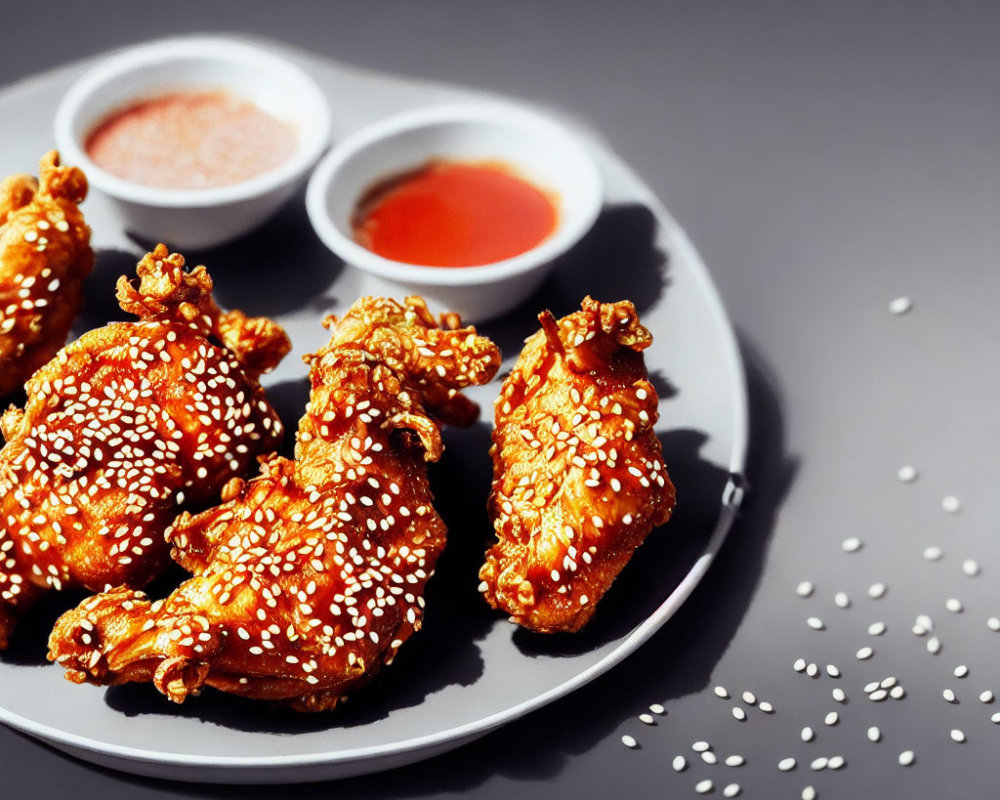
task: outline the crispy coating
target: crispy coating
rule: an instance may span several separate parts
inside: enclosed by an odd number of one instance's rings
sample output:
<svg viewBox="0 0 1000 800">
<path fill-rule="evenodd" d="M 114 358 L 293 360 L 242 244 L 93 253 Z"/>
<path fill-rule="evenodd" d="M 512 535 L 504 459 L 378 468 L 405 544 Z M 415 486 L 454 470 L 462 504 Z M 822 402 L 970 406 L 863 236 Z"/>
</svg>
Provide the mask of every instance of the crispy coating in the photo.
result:
<svg viewBox="0 0 1000 800">
<path fill-rule="evenodd" d="M 332 331 L 330 343 L 310 358 L 311 396 L 298 430 L 294 462 L 277 455 L 264 463 L 262 475 L 247 482 L 235 480 L 225 489 L 226 503 L 196 515 L 183 514 L 168 533 L 176 560 L 194 575 L 164 600 L 153 602 L 142 593 L 122 588 L 93 597 L 60 618 L 50 638 L 50 658 L 65 666 L 70 681 L 104 684 L 149 680 L 172 701 L 180 702 L 206 685 L 243 696 L 280 702 L 302 711 L 326 710 L 392 660 L 401 644 L 422 625 L 423 591 L 446 539 L 445 526 L 433 507 L 426 464 L 442 455 L 441 423 L 471 424 L 477 407 L 458 392 L 463 387 L 487 382 L 499 367 L 499 354 L 494 344 L 448 315 L 439 327 L 420 298 L 409 298 L 404 306 L 389 299 L 363 298 L 341 319 L 327 318 Z"/>
<path fill-rule="evenodd" d="M 495 474 L 488 506 L 498 540 L 488 551 L 480 572 L 480 590 L 490 605 L 507 613 L 512 621 L 537 632 L 577 631 L 592 618 L 599 600 L 652 529 L 668 520 L 676 499 L 653 427 L 658 417 L 656 392 L 648 380 L 642 352 L 653 341 L 631 302 L 599 303 L 587 296 L 580 310 L 557 321 L 549 311 L 539 315 L 542 329 L 529 337 L 495 404 L 496 421 L 491 450 Z"/>
<path fill-rule="evenodd" d="M 71 326 L 83 303 L 83 282 L 94 266 L 94 255 L 90 245 L 90 231 L 78 206 L 87 195 L 88 183 L 81 169 L 60 166 L 58 153 L 52 150 L 41 159 L 38 180 L 28 175 L 9 176 L 0 185 L 0 397 L 6 397 L 20 390 L 29 376 L 52 357 L 65 342 Z"/>
<path fill-rule="evenodd" d="M 67 346 L 28 380 L 25 409 L 9 408 L 0 421 L 7 442 L 0 452 L 0 644 L 4 647 L 22 612 L 44 591 L 78 586 L 97 591 L 115 585 L 141 586 L 164 570 L 170 559 L 163 532 L 185 504 L 211 503 L 231 477 L 247 475 L 261 453 L 270 452 L 280 441 L 283 426 L 256 379 L 258 371 L 277 364 L 291 346 L 278 324 L 237 314 L 220 315 L 211 297 L 212 282 L 203 266 L 185 273 L 183 258 L 160 245 L 138 263 L 139 286 L 122 277 L 117 290 L 122 308 L 140 317 L 138 322 L 117 322 L 89 332 Z M 219 344 L 228 340 L 241 343 L 235 352 Z"/>
</svg>

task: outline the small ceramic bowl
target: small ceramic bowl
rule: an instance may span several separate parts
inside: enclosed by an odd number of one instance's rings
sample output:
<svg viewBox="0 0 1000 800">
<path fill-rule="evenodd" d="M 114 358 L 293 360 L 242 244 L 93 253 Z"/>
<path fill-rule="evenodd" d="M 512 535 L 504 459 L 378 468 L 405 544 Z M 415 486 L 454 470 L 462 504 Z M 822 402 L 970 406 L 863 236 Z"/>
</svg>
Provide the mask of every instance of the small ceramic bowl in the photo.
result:
<svg viewBox="0 0 1000 800">
<path fill-rule="evenodd" d="M 306 204 L 310 220 L 320 239 L 347 264 L 362 272 L 361 292 L 399 297 L 419 293 L 434 308 L 457 312 L 472 323 L 499 316 L 528 298 L 548 275 L 556 258 L 575 244 L 591 227 L 602 208 L 603 192 L 599 171 L 580 137 L 550 117 L 511 103 L 480 103 L 427 107 L 395 115 L 364 127 L 335 145 L 314 170 L 307 189 Z M 360 199 L 374 186 L 436 159 L 462 161 L 501 161 L 555 200 L 557 220 L 555 230 L 537 246 L 516 256 L 489 264 L 458 267 L 423 266 L 391 260 L 376 254 L 354 241 L 351 220 Z"/>
<path fill-rule="evenodd" d="M 330 143 L 331 117 L 328 102 L 317 84 L 300 67 L 269 49 L 236 39 L 214 36 L 195 36 L 161 40 L 112 53 L 83 75 L 67 92 L 58 107 L 54 122 L 56 144 L 64 162 L 83 168 L 93 189 L 111 198 L 125 232 L 150 241 L 161 241 L 178 249 L 211 247 L 240 236 L 263 222 L 291 196 Z M 142 185 L 119 178 L 94 163 L 85 150 L 85 138 L 104 118 L 136 101 L 184 90 L 222 90 L 247 101 L 292 126 L 298 139 L 293 154 L 275 168 L 235 184 L 198 189 L 164 189 Z"/>
</svg>

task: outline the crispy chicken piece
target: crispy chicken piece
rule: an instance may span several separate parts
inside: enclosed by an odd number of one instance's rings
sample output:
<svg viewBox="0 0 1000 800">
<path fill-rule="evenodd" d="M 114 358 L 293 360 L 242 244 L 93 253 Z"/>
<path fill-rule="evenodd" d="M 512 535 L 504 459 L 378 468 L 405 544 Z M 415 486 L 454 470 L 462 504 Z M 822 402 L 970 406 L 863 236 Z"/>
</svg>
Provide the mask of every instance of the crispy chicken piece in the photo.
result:
<svg viewBox="0 0 1000 800">
<path fill-rule="evenodd" d="M 52 150 L 42 158 L 39 171 L 40 181 L 29 175 L 10 176 L 0 183 L 0 397 L 6 397 L 20 390 L 29 376 L 52 357 L 65 342 L 71 326 L 83 303 L 83 281 L 94 267 L 94 256 L 90 244 L 90 231 L 77 205 L 85 199 L 88 188 L 87 181 L 81 169 L 60 166 L 58 153 Z"/>
<path fill-rule="evenodd" d="M 653 341 L 631 302 L 599 303 L 587 296 L 581 310 L 557 321 L 549 311 L 539 315 L 542 329 L 530 337 L 496 401 L 491 453 L 495 474 L 488 506 L 498 540 L 488 551 L 480 572 L 480 590 L 490 605 L 509 614 L 512 621 L 537 632 L 577 631 L 592 618 L 599 600 L 652 529 L 668 521 L 676 496 L 663 462 L 661 445 L 652 428 L 658 417 L 656 392 L 648 380 L 642 352 Z"/>
<path fill-rule="evenodd" d="M 426 464 L 442 455 L 441 423 L 472 424 L 478 408 L 458 390 L 490 380 L 500 364 L 496 346 L 448 314 L 439 328 L 420 298 L 408 298 L 404 307 L 391 299 L 363 298 L 341 319 L 327 318 L 333 334 L 329 344 L 310 357 L 311 397 L 298 429 L 294 462 L 277 455 L 264 463 L 262 475 L 246 483 L 235 479 L 226 487 L 224 504 L 196 515 L 182 514 L 169 533 L 175 560 L 194 574 L 166 599 L 152 602 L 142 593 L 122 588 L 92 597 L 60 618 L 50 638 L 50 658 L 65 666 L 70 681 L 104 684 L 149 680 L 172 701 L 180 702 L 206 685 L 234 694 L 284 703 L 302 711 L 326 710 L 392 660 L 401 644 L 422 625 L 423 591 L 445 542 L 446 528 L 432 505 Z"/>
<path fill-rule="evenodd" d="M 122 276 L 117 287 L 120 305 L 141 321 L 115 323 L 87 332 L 29 378 L 25 409 L 9 408 L 0 421 L 7 442 L 0 452 L 0 646 L 4 646 L 21 613 L 44 591 L 79 586 L 95 591 L 118 585 L 141 586 L 163 571 L 170 559 L 164 531 L 185 504 L 204 504 L 218 499 L 221 488 L 234 476 L 247 475 L 259 454 L 270 452 L 279 443 L 283 428 L 258 382 L 259 372 L 277 364 L 291 346 L 282 328 L 266 318 L 251 319 L 239 312 L 220 313 L 211 297 L 212 281 L 203 266 L 185 273 L 183 258 L 160 245 L 138 263 L 139 287 L 134 287 Z"/>
</svg>

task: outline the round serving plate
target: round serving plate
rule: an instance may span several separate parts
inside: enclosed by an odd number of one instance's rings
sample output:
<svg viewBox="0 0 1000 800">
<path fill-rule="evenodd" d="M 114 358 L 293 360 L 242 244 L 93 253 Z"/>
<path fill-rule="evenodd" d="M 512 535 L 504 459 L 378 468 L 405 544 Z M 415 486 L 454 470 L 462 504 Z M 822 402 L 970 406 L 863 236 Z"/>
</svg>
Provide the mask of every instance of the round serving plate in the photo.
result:
<svg viewBox="0 0 1000 800">
<path fill-rule="evenodd" d="M 600 300 L 632 299 L 655 339 L 645 358 L 660 397 L 658 431 L 679 499 L 673 520 L 652 534 L 607 595 L 591 624 L 580 635 L 543 637 L 521 631 L 485 605 L 476 592 L 478 564 L 493 535 L 484 507 L 491 477 L 488 451 L 493 398 L 500 380 L 471 392 L 485 413 L 472 429 L 446 431 L 446 454 L 430 473 L 439 508 L 449 527 L 449 543 L 428 589 L 425 627 L 369 685 L 331 713 L 304 715 L 209 691 L 177 707 L 146 685 L 105 688 L 71 685 L 45 658 L 45 640 L 53 618 L 80 598 L 54 595 L 28 616 L 0 660 L 0 721 L 87 761 L 138 774 L 183 780 L 236 783 L 313 781 L 373 772 L 430 757 L 482 735 L 570 693 L 622 661 L 654 633 L 682 604 L 712 561 L 732 524 L 739 501 L 747 438 L 747 398 L 735 336 L 707 270 L 688 237 L 655 196 L 598 135 L 577 126 L 599 165 L 606 188 L 604 211 L 587 237 L 564 257 L 541 290 L 511 314 L 478 327 L 500 345 L 508 369 L 544 307 L 559 316 L 575 310 L 587 293 Z M 327 341 L 321 318 L 344 311 L 363 289 L 361 279 L 332 256 L 309 228 L 301 194 L 262 228 L 227 246 L 186 255 L 190 264 L 204 263 L 212 274 L 220 304 L 274 317 L 285 326 L 294 343 L 293 353 L 263 382 L 292 430 L 309 395 L 303 356 Z M 335 139 L 382 117 L 422 105 L 494 99 L 474 91 L 363 71 L 269 42 L 305 67 L 325 89 L 333 110 Z M 22 82 L 0 92 L 0 175 L 34 170 L 42 153 L 52 146 L 52 115 L 62 94 L 89 63 L 75 64 Z M 123 316 L 114 303 L 114 280 L 130 272 L 149 243 L 131 239 L 104 200 L 95 195 L 83 205 L 99 257 L 76 332 Z"/>
</svg>

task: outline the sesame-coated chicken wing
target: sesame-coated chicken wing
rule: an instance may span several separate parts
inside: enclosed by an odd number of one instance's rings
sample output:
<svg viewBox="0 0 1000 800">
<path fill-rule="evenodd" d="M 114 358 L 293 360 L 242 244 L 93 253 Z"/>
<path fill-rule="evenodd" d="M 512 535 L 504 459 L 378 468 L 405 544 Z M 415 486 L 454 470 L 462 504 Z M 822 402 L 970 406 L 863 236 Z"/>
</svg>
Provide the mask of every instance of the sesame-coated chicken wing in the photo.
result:
<svg viewBox="0 0 1000 800">
<path fill-rule="evenodd" d="M 60 618 L 50 638 L 50 658 L 65 666 L 69 680 L 102 684 L 147 681 L 176 703 L 207 685 L 234 694 L 284 703 L 304 712 L 331 709 L 345 693 L 368 681 L 422 623 L 424 586 L 445 543 L 446 529 L 433 506 L 426 463 L 442 456 L 441 424 L 472 424 L 479 409 L 458 390 L 490 380 L 500 364 L 497 347 L 447 314 L 439 327 L 420 298 L 407 299 L 405 306 L 388 299 L 363 298 L 341 319 L 327 318 L 333 332 L 329 344 L 310 357 L 311 396 L 297 433 L 294 462 L 277 455 L 264 463 L 262 475 L 247 482 L 233 480 L 226 488 L 222 505 L 195 515 L 183 514 L 169 532 L 175 560 L 194 575 L 164 600 L 152 602 L 142 593 L 123 588 L 92 597 Z"/>
<path fill-rule="evenodd" d="M 117 287 L 121 308 L 140 317 L 138 322 L 117 322 L 88 332 L 62 350 L 28 380 L 25 409 L 9 408 L 0 421 L 6 442 L 0 453 L 0 649 L 25 609 L 46 590 L 80 586 L 96 592 L 114 585 L 142 586 L 165 569 L 170 557 L 163 533 L 187 502 L 202 505 L 217 499 L 223 486 L 233 477 L 248 474 L 259 454 L 271 452 L 280 441 L 282 426 L 258 382 L 260 371 L 277 364 L 291 346 L 283 330 L 267 318 L 248 318 L 238 311 L 221 314 L 211 297 L 212 281 L 203 266 L 185 273 L 183 258 L 160 245 L 138 263 L 139 287 L 122 277 Z"/>
<path fill-rule="evenodd" d="M 507 613 L 512 621 L 537 632 L 577 631 L 591 619 L 599 600 L 652 529 L 668 521 L 676 498 L 663 461 L 661 444 L 652 429 L 658 417 L 656 392 L 648 380 L 642 352 L 653 341 L 650 332 L 640 324 L 632 302 L 599 303 L 587 296 L 580 310 L 557 321 L 549 311 L 539 315 L 542 329 L 530 337 L 496 401 L 491 453 L 495 473 L 488 506 L 498 540 L 488 551 L 480 573 L 480 590 L 490 605 Z"/>
<path fill-rule="evenodd" d="M 83 303 L 83 282 L 94 266 L 94 256 L 90 244 L 90 231 L 78 206 L 86 196 L 89 187 L 83 172 L 76 168 L 60 166 L 58 153 L 52 150 L 41 159 L 38 180 L 29 175 L 10 176 L 0 183 L 0 397 L 7 397 L 20 390 L 30 375 L 52 357 L 65 342 L 71 326 Z"/>
</svg>

